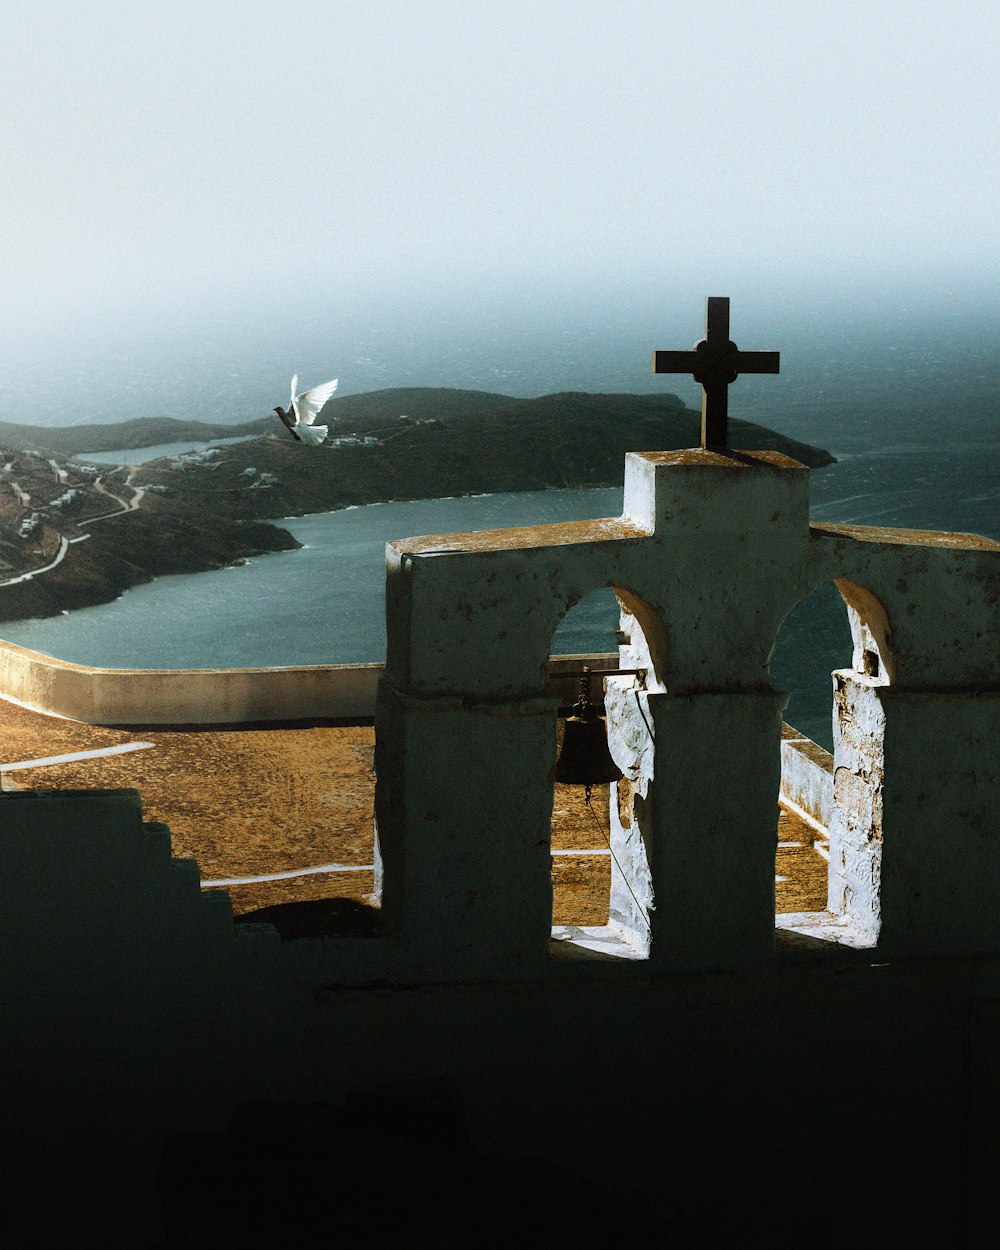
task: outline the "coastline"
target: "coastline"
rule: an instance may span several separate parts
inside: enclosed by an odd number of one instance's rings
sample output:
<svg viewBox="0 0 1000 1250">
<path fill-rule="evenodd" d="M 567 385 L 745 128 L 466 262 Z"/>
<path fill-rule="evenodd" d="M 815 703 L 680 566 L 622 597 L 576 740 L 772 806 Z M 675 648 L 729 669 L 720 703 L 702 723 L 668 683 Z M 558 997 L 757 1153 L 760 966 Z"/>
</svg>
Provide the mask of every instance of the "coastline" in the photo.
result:
<svg viewBox="0 0 1000 1250">
<path fill-rule="evenodd" d="M 339 505 L 328 508 L 291 513 L 272 520 L 240 523 L 240 534 L 244 539 L 251 528 L 255 536 L 270 533 L 276 536 L 274 543 L 249 546 L 243 541 L 240 553 L 228 559 L 211 559 L 203 547 L 201 553 L 189 548 L 188 567 L 178 568 L 173 557 L 166 567 L 150 568 L 148 558 L 141 574 L 135 571 L 140 566 L 115 562 L 107 570 L 107 576 L 91 576 L 91 568 L 69 570 L 73 577 L 54 579 L 50 582 L 39 581 L 36 596 L 22 589 L 15 604 L 5 602 L 5 585 L 0 584 L 0 631 L 5 624 L 50 618 L 113 602 L 133 587 L 150 584 L 158 578 L 220 571 L 242 566 L 256 557 L 300 550 L 305 546 L 286 529 L 282 522 L 294 523 L 331 514 L 375 506 L 478 498 L 485 499 L 510 493 L 541 494 L 562 492 L 568 490 L 613 489 L 621 485 L 619 480 L 567 487 L 552 485 L 517 492 L 495 491 L 469 491 L 446 496 L 420 495 Z M 47 570 L 36 570 L 30 580 L 46 578 Z"/>
<path fill-rule="evenodd" d="M 62 450 L 23 450 L 24 443 L 43 433 L 32 426 L 0 452 L 10 497 L 0 494 L 0 575 L 0 624 L 42 618 L 113 601 L 126 590 L 165 575 L 219 570 L 263 554 L 295 549 L 300 545 L 280 521 L 374 504 L 620 486 L 625 453 L 645 447 L 664 449 L 691 445 L 701 417 L 675 396 L 597 395 L 575 392 L 521 400 L 498 394 L 419 388 L 351 396 L 330 406 L 328 443 L 312 449 L 260 422 L 227 428 L 227 434 L 255 432 L 243 441 L 127 466 L 90 465 L 76 443 L 107 445 L 117 427 L 64 427 L 56 432 Z M 750 450 L 770 446 L 817 468 L 835 461 L 831 453 L 736 418 L 731 422 L 733 443 Z M 130 426 L 130 443 L 141 438 L 158 447 L 179 423 L 150 418 Z M 188 422 L 184 431 L 218 438 L 218 427 Z M 0 443 L 13 427 L 0 425 Z"/>
</svg>

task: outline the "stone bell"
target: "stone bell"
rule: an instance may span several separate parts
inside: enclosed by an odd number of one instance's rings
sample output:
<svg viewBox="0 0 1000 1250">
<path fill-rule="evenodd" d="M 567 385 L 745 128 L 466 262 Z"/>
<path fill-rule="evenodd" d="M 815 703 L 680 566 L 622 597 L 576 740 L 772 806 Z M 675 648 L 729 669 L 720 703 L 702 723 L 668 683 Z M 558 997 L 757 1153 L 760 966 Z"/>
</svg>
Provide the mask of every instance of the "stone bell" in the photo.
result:
<svg viewBox="0 0 1000 1250">
<path fill-rule="evenodd" d="M 586 669 L 581 681 L 579 698 L 566 721 L 562 747 L 555 769 L 555 781 L 565 784 L 587 786 L 588 794 L 592 786 L 606 784 L 619 779 L 622 774 L 612 758 L 608 747 L 606 718 L 599 714 L 590 697 L 590 673 Z"/>
</svg>

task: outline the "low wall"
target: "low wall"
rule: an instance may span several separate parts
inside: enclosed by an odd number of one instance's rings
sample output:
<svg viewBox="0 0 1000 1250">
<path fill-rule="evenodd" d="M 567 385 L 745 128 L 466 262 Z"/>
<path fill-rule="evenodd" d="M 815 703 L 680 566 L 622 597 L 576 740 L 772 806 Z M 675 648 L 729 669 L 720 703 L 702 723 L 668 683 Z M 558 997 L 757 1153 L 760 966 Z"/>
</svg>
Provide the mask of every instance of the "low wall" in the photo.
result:
<svg viewBox="0 0 1000 1250">
<path fill-rule="evenodd" d="M 231 669 L 127 670 L 97 668 L 69 663 L 7 643 L 0 643 L 0 695 L 34 710 L 92 724 L 217 724 L 326 718 L 365 719 L 374 716 L 375 690 L 382 666 L 378 664 Z"/>
<path fill-rule="evenodd" d="M 167 670 L 98 668 L 69 663 L 0 640 L 0 696 L 40 712 L 92 724 L 222 724 L 313 719 L 371 720 L 374 716 L 376 689 L 382 664 L 330 665 L 268 668 Z M 586 664 L 598 669 L 615 667 L 618 656 L 610 654 L 553 657 L 550 666 L 552 694 L 572 703 L 580 678 L 558 678 L 561 669 L 577 669 Z M 595 700 L 602 694 L 602 682 L 594 681 Z"/>
<path fill-rule="evenodd" d="M 780 795 L 825 828 L 829 828 L 833 807 L 833 755 L 789 725 L 783 724 L 782 729 L 781 754 L 782 758 Z"/>
</svg>

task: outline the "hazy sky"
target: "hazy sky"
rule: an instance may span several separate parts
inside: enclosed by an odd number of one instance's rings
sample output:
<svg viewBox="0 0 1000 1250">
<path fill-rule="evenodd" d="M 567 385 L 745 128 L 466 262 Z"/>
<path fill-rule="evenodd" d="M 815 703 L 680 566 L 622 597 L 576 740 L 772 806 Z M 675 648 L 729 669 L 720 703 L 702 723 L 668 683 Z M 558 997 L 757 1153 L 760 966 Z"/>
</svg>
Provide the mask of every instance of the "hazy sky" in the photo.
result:
<svg viewBox="0 0 1000 1250">
<path fill-rule="evenodd" d="M 1000 7 L 995 0 L 831 0 L 323 0 L 319 3 L 263 0 L 20 0 L 4 6 L 0 125 L 2 303 L 8 310 L 157 307 L 239 298 L 369 300 L 411 290 L 523 289 L 529 296 L 570 283 L 690 274 L 705 293 L 739 270 L 807 282 L 822 272 L 878 277 L 913 268 L 955 273 L 997 271 Z"/>
</svg>

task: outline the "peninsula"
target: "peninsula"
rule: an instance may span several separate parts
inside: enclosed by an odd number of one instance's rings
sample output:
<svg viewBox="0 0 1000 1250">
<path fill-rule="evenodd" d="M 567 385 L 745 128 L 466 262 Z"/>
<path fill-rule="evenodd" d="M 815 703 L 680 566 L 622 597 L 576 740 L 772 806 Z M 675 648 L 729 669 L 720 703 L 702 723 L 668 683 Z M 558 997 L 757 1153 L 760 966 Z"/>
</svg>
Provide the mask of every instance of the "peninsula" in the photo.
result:
<svg viewBox="0 0 1000 1250">
<path fill-rule="evenodd" d="M 158 576 L 218 568 L 260 553 L 295 548 L 298 542 L 274 520 L 375 502 L 497 492 L 615 485 L 620 481 L 622 460 L 628 450 L 681 448 L 697 444 L 700 416 L 674 395 L 564 393 L 526 400 L 489 392 L 408 387 L 338 398 L 322 414 L 331 436 L 319 449 L 298 444 L 272 417 L 233 426 L 157 418 L 46 429 L 0 422 L 0 621 L 35 617 L 111 600 L 131 586 Z M 814 468 L 833 462 L 830 453 L 748 422 L 731 420 L 731 439 L 741 449 L 776 449 Z M 87 453 L 186 442 L 201 444 L 223 438 L 244 440 L 124 467 L 89 463 Z"/>
</svg>

